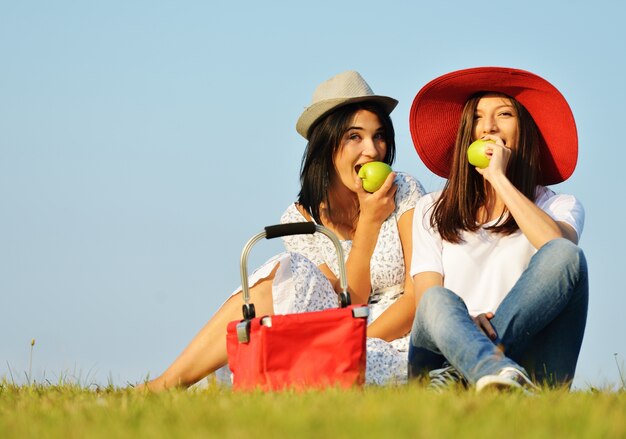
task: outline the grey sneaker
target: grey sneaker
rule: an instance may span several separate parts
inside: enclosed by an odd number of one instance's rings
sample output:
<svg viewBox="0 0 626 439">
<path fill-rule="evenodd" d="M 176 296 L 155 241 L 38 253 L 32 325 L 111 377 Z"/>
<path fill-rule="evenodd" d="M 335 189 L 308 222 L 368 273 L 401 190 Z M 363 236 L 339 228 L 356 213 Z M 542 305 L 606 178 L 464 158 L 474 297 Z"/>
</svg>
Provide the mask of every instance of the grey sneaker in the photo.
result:
<svg viewBox="0 0 626 439">
<path fill-rule="evenodd" d="M 487 375 L 480 378 L 476 383 L 476 391 L 480 392 L 491 389 L 496 390 L 519 390 L 528 395 L 533 394 L 533 391 L 539 390 L 526 375 L 525 373 L 518 369 L 511 367 L 505 367 L 499 371 L 497 375 Z"/>
<path fill-rule="evenodd" d="M 444 363 L 444 367 L 439 369 L 435 369 L 429 372 L 429 376 L 430 382 L 427 388 L 440 393 L 458 386 L 467 387 L 467 382 L 462 374 L 455 368 L 447 363 Z"/>
</svg>

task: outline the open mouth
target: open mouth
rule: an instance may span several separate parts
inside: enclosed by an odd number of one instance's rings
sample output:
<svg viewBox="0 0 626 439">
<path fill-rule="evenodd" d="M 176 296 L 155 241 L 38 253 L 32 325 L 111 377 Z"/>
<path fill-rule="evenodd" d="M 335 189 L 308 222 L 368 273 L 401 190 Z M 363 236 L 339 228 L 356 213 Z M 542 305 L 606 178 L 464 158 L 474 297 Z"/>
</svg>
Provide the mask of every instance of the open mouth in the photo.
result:
<svg viewBox="0 0 626 439">
<path fill-rule="evenodd" d="M 359 172 L 362 166 L 362 164 L 357 164 L 354 168 L 357 175 L 358 175 Z"/>
</svg>

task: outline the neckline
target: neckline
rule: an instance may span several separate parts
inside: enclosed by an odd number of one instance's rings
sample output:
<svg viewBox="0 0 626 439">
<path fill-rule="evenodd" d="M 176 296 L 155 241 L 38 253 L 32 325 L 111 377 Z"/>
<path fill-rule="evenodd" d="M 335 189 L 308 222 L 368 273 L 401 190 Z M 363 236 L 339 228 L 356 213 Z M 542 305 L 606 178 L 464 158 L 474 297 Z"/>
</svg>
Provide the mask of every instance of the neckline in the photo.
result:
<svg viewBox="0 0 626 439">
<path fill-rule="evenodd" d="M 298 207 L 296 202 L 295 201 L 292 205 L 293 208 L 301 218 L 308 222 L 312 222 L 317 225 L 319 225 L 312 216 L 310 220 L 305 217 Z M 333 231 L 333 232 L 337 237 L 340 242 L 350 242 L 353 240 L 349 239 L 343 239 Z"/>
</svg>

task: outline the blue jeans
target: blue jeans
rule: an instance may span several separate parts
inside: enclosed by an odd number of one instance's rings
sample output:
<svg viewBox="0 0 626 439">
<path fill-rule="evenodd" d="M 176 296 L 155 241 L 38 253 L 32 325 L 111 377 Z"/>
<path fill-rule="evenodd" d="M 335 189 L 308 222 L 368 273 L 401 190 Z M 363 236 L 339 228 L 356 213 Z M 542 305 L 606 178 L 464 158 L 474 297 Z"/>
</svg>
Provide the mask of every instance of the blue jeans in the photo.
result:
<svg viewBox="0 0 626 439">
<path fill-rule="evenodd" d="M 510 366 L 526 371 L 538 382 L 553 385 L 570 385 L 573 378 L 585 328 L 588 303 L 588 287 L 587 266 L 583 251 L 577 246 L 566 239 L 555 239 L 542 246 L 531 259 L 529 265 L 497 309 L 491 323 L 498 336 L 496 340 L 489 339 L 473 322 L 462 299 L 453 292 L 443 287 L 432 287 L 425 292 L 417 308 L 410 339 L 409 362 L 409 377 L 415 377 L 438 367 L 446 360 L 458 370 L 473 384 L 482 376 L 496 373 L 503 368 Z"/>
</svg>

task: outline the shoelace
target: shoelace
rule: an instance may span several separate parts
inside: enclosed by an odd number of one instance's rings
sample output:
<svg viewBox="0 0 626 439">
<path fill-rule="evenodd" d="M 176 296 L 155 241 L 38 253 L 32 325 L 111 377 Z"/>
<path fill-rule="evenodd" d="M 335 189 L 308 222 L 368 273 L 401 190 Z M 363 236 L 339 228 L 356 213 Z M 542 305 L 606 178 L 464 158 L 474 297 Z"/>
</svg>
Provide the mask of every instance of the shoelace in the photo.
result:
<svg viewBox="0 0 626 439">
<path fill-rule="evenodd" d="M 428 386 L 429 389 L 441 392 L 442 391 L 449 388 L 458 383 L 465 385 L 466 382 L 464 377 L 452 366 L 449 365 L 440 369 L 436 369 L 429 372 L 430 382 Z"/>
</svg>

